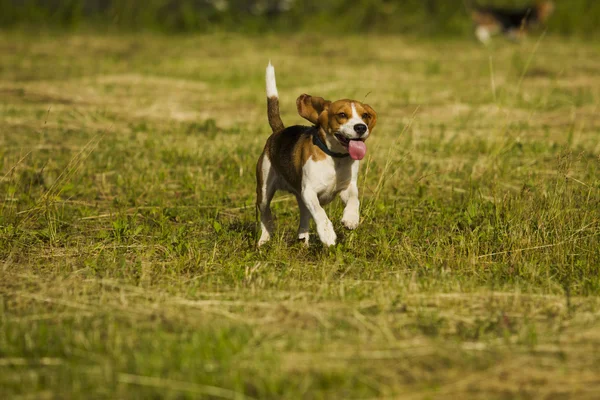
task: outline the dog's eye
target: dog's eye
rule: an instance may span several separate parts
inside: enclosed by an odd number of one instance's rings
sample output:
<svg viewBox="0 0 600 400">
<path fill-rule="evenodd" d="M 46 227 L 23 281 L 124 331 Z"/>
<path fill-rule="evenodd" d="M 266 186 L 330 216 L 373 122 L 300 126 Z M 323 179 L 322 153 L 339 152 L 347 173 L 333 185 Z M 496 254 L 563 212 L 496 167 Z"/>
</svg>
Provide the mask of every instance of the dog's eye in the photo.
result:
<svg viewBox="0 0 600 400">
<path fill-rule="evenodd" d="M 338 116 L 338 117 L 343 118 L 347 118 L 347 114 L 342 112 L 343 113 L 339 113 Z"/>
<path fill-rule="evenodd" d="M 363 119 L 368 119 L 370 118 L 370 114 L 366 113 L 365 112 L 362 116 Z"/>
</svg>

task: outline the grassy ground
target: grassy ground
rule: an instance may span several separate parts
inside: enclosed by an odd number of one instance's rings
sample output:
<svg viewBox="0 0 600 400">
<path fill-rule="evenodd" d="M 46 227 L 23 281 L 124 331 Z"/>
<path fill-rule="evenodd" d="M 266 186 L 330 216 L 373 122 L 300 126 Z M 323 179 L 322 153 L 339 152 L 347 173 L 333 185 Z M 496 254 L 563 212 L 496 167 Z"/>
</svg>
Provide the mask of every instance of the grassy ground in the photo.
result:
<svg viewBox="0 0 600 400">
<path fill-rule="evenodd" d="M 489 50 L 470 40 L 438 42 L 394 37 L 323 37 L 311 36 L 248 38 L 237 36 L 162 37 L 158 36 L 27 36 L 5 33 L 0 38 L 0 394 L 2 398 L 369 398 L 598 398 L 600 383 L 600 46 L 550 37 L 513 44 L 498 39 Z M 263 69 L 270 58 L 276 67 L 284 123 L 302 123 L 295 111 L 295 97 L 304 92 L 329 98 L 367 99 L 380 115 L 359 179 L 362 203 L 361 225 L 355 232 L 343 232 L 339 201 L 327 207 L 341 241 L 334 249 L 324 249 L 314 235 L 308 250 L 294 241 L 299 213 L 292 197 L 279 194 L 273 207 L 279 221 L 275 240 L 259 252 L 255 249 L 254 166 L 267 136 Z"/>
</svg>

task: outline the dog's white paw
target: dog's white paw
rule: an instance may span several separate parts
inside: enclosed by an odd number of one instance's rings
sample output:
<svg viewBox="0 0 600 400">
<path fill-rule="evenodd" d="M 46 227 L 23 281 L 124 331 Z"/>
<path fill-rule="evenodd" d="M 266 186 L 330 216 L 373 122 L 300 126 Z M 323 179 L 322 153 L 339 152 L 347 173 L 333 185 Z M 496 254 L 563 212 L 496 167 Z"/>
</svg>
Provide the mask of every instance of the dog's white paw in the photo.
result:
<svg viewBox="0 0 600 400">
<path fill-rule="evenodd" d="M 347 229 L 352 230 L 356 229 L 358 227 L 360 218 L 358 214 L 356 213 L 344 213 L 343 217 L 341 222 Z"/>
<path fill-rule="evenodd" d="M 328 246 L 332 246 L 336 244 L 337 237 L 332 224 L 328 219 L 327 221 L 323 223 L 321 227 L 318 227 L 318 231 L 319 237 L 324 245 Z"/>
<path fill-rule="evenodd" d="M 298 236 L 298 240 L 302 242 L 303 242 L 304 245 L 307 246 L 309 245 L 309 233 L 307 232 L 303 233 L 299 233 Z"/>
<path fill-rule="evenodd" d="M 269 241 L 270 239 L 271 238 L 269 233 L 265 231 L 263 231 L 257 245 L 260 247 Z"/>
</svg>

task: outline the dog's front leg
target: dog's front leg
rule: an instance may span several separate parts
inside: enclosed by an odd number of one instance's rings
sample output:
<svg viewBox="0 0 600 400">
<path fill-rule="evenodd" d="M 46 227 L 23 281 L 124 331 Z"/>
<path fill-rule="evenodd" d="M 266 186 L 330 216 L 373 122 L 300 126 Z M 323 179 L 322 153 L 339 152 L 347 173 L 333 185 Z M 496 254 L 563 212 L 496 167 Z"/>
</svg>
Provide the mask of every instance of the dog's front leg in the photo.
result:
<svg viewBox="0 0 600 400">
<path fill-rule="evenodd" d="M 308 210 L 314 219 L 320 240 L 327 246 L 331 246 L 335 244 L 337 238 L 332 224 L 321 205 L 316 192 L 310 188 L 305 187 L 301 193 L 301 197 Z"/>
<path fill-rule="evenodd" d="M 345 205 L 342 220 L 342 224 L 347 228 L 351 230 L 356 229 L 359 223 L 359 208 L 358 189 L 356 183 L 352 182 L 348 187 L 348 188 L 341 192 L 340 196 Z"/>
<path fill-rule="evenodd" d="M 349 186 L 344 190 L 340 192 L 340 196 L 345 205 L 342 220 L 343 225 L 350 230 L 356 229 L 359 223 L 359 205 L 357 181 L 359 167 L 359 163 L 355 162 L 352 166 L 351 180 Z"/>
</svg>

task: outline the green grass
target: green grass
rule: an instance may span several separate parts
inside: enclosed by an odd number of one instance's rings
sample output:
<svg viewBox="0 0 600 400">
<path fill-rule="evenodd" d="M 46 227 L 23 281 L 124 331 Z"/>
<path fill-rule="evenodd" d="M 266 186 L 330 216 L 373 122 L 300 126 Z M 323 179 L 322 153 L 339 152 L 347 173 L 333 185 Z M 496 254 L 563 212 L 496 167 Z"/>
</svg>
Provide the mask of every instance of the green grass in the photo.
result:
<svg viewBox="0 0 600 400">
<path fill-rule="evenodd" d="M 467 6 L 475 2 L 463 0 L 402 0 L 392 1 L 370 0 L 355 0 L 351 3 L 346 0 L 308 0 L 298 1 L 276 0 L 213 0 L 209 1 L 189 0 L 53 0 L 0 0 L 0 28 L 23 29 L 29 31 L 57 30 L 75 32 L 136 32 L 145 31 L 179 33 L 197 33 L 234 32 L 255 34 L 270 32 L 292 33 L 306 32 L 335 35 L 364 32 L 384 34 L 415 34 L 433 37 L 467 37 L 474 31 Z M 577 37 L 587 40 L 598 40 L 600 33 L 600 3 L 595 0 L 565 0 L 556 2 L 555 10 L 545 26 L 554 34 Z M 481 0 L 479 4 L 521 8 L 531 4 L 534 0 Z"/>
<path fill-rule="evenodd" d="M 145 34 L 126 36 L 32 36 L 8 32 L 0 37 L 0 325 L 0 398 L 479 398 L 596 398 L 600 388 L 600 101 L 600 46 L 549 36 L 514 44 L 499 39 L 487 50 L 471 40 L 439 41 L 390 36 L 343 36 L 330 40 L 314 35 L 251 38 L 234 35 L 164 37 Z M 254 167 L 268 134 L 263 70 L 270 58 L 276 67 L 283 119 L 288 126 L 303 122 L 295 112 L 295 97 L 304 92 L 332 99 L 349 97 L 368 101 L 380 114 L 360 175 L 361 225 L 354 232 L 343 231 L 340 221 L 343 206 L 337 201 L 326 208 L 341 239 L 334 249 L 323 248 L 314 234 L 308 250 L 295 241 L 298 213 L 294 200 L 284 193 L 276 197 L 277 233 L 272 242 L 259 251 L 255 248 Z"/>
</svg>

